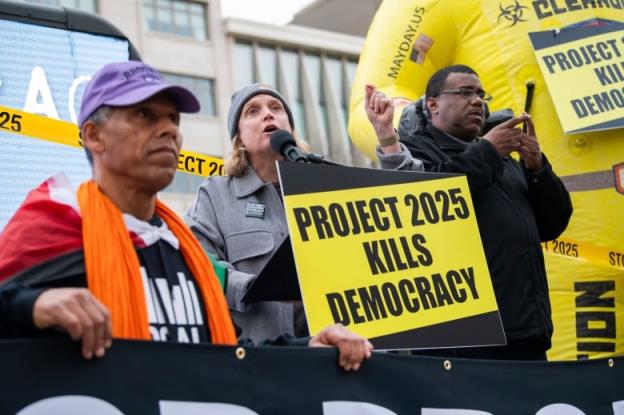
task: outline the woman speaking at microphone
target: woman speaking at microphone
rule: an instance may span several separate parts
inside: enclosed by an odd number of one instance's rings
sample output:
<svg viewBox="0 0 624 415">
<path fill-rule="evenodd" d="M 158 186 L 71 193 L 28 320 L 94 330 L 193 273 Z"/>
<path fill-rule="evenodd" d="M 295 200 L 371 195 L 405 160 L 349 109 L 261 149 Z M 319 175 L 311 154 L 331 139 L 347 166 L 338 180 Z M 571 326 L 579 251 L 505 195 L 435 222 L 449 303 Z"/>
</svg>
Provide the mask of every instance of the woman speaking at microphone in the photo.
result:
<svg viewBox="0 0 624 415">
<path fill-rule="evenodd" d="M 281 198 L 275 161 L 284 158 L 271 148 L 270 139 L 273 132 L 282 129 L 292 134 L 298 146 L 307 151 L 306 145 L 295 134 L 291 110 L 282 95 L 270 86 L 256 83 L 243 88 L 232 95 L 228 116 L 228 130 L 233 142 L 232 152 L 225 159 L 226 176 L 210 176 L 200 187 L 194 201 L 185 218 L 206 251 L 215 254 L 228 269 L 227 298 L 234 320 L 242 330 L 240 336 L 250 338 L 255 342 L 285 333 L 298 336 L 308 336 L 306 321 L 301 301 L 287 302 L 265 302 L 246 304 L 242 300 L 248 288 L 288 235 L 285 213 Z"/>
</svg>

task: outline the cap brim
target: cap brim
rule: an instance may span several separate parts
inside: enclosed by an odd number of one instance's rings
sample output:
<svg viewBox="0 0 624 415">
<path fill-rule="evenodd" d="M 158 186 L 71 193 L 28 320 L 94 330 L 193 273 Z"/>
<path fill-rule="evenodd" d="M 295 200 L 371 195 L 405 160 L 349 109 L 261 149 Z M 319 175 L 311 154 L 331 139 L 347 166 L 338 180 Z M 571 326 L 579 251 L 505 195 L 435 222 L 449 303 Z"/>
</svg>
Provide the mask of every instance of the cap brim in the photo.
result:
<svg viewBox="0 0 624 415">
<path fill-rule="evenodd" d="M 200 109 L 200 103 L 193 93 L 184 87 L 176 85 L 165 85 L 159 84 L 157 85 L 147 85 L 116 97 L 103 103 L 103 105 L 116 106 L 126 106 L 133 105 L 148 99 L 162 92 L 166 93 L 170 96 L 179 112 L 188 113 L 197 113 Z"/>
</svg>

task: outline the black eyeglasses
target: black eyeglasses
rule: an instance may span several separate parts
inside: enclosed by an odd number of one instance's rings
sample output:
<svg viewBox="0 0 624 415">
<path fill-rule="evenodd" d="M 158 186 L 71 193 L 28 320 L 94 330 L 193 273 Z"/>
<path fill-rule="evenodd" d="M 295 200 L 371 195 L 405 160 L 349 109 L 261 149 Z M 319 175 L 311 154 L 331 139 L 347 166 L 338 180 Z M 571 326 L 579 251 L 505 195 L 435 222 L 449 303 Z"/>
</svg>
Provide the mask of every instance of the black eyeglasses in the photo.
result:
<svg viewBox="0 0 624 415">
<path fill-rule="evenodd" d="M 451 94 L 460 95 L 464 98 L 468 100 L 472 100 L 476 97 L 483 101 L 488 102 L 493 98 L 491 95 L 485 93 L 485 91 L 479 90 L 475 90 L 467 88 L 458 88 L 460 89 L 441 91 L 434 96 L 445 94 Z"/>
</svg>

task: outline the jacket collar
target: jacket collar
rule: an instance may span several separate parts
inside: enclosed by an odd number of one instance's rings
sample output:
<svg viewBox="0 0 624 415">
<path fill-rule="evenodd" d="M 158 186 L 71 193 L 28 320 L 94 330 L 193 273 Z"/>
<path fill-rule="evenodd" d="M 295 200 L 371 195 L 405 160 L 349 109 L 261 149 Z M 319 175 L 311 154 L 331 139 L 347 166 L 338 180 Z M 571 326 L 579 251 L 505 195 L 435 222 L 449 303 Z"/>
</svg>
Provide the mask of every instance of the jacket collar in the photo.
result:
<svg viewBox="0 0 624 415">
<path fill-rule="evenodd" d="M 241 177 L 233 177 L 234 186 L 235 192 L 237 198 L 242 198 L 251 195 L 264 186 L 265 183 L 260 179 L 253 168 L 249 166 L 245 174 Z"/>
<path fill-rule="evenodd" d="M 452 136 L 438 129 L 429 123 L 426 128 L 427 130 L 432 136 L 440 149 L 447 149 L 463 151 L 471 144 L 477 141 L 478 138 L 474 140 L 469 142 L 463 141 Z"/>
</svg>

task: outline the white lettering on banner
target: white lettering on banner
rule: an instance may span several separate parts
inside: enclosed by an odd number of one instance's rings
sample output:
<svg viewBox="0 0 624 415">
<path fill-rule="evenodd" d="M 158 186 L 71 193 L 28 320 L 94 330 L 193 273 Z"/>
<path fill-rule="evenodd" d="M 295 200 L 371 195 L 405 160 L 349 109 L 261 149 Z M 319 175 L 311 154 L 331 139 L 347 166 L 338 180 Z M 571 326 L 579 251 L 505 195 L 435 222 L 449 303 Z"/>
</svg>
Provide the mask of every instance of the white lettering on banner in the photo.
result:
<svg viewBox="0 0 624 415">
<path fill-rule="evenodd" d="M 88 82 L 91 78 L 91 76 L 80 76 L 75 78 L 72 83 L 69 89 L 68 104 L 68 109 L 71 121 L 77 124 L 77 116 L 75 108 L 75 98 L 77 88 L 80 84 Z"/>
<path fill-rule="evenodd" d="M 103 400 L 89 396 L 81 395 L 64 395 L 43 399 L 30 404 L 19 411 L 16 415 L 45 415 L 52 414 L 75 415 L 82 415 L 86 413 L 90 415 L 124 415 L 121 411 L 111 404 Z M 232 404 L 209 402 L 177 401 L 158 401 L 160 415 L 260 415 L 247 407 Z M 324 415 L 399 415 L 384 407 L 365 402 L 351 401 L 323 401 L 322 406 Z M 567 404 L 558 403 L 544 406 L 534 415 L 585 415 L 585 413 L 574 406 Z M 433 408 L 421 408 L 421 415 L 494 415 L 489 412 L 469 409 Z M 613 415 L 624 415 L 624 401 L 617 401 L 612 403 L 613 409 Z"/>
<path fill-rule="evenodd" d="M 460 409 L 452 409 L 430 408 L 422 408 L 421 415 L 493 415 L 489 412 L 481 411 L 480 410 Z"/>
<path fill-rule="evenodd" d="M 345 401 L 328 401 L 323 403 L 323 415 L 397 415 L 397 414 L 383 407 L 365 402 Z"/>
<path fill-rule="evenodd" d="M 558 403 L 556 404 L 552 404 L 544 407 L 538 411 L 535 415 L 586 415 L 585 413 L 574 406 L 566 404 Z"/>
<path fill-rule="evenodd" d="M 188 415 L 258 415 L 257 413 L 245 407 L 233 404 L 217 403 L 191 402 L 181 401 L 159 401 L 160 415 L 177 415 L 181 414 Z"/>
<path fill-rule="evenodd" d="M 31 404 L 19 411 L 16 415 L 47 415 L 52 414 L 75 415 L 82 415 L 86 414 L 93 415 L 124 415 L 121 411 L 109 403 L 103 400 L 89 396 L 73 395 L 64 395 L 56 397 L 44 399 Z"/>
<path fill-rule="evenodd" d="M 40 66 L 35 66 L 32 71 L 27 94 L 23 111 L 38 114 L 43 114 L 51 118 L 60 119 L 52 95 L 45 72 Z M 39 100 L 39 96 L 41 96 L 41 103 Z"/>
</svg>

